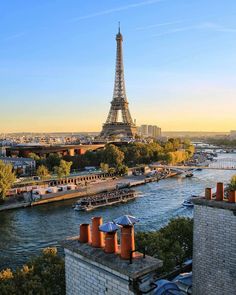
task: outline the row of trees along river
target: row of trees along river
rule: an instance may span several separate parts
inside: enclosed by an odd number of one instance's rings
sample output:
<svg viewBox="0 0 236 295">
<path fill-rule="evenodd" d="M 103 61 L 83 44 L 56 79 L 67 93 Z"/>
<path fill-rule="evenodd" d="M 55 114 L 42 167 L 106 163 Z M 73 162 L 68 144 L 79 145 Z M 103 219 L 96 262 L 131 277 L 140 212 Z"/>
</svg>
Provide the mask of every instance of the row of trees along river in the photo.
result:
<svg viewBox="0 0 236 295">
<path fill-rule="evenodd" d="M 183 162 L 191 158 L 194 152 L 194 148 L 189 140 L 171 139 L 164 143 L 158 142 L 148 143 L 150 144 L 142 143 L 134 143 L 118 146 L 111 144 L 107 144 L 104 149 L 100 149 L 96 151 L 87 151 L 84 155 L 68 156 L 64 156 L 62 157 L 56 154 L 51 154 L 47 157 L 40 157 L 32 153 L 28 155 L 35 160 L 37 165 L 37 175 L 42 178 L 46 178 L 50 176 L 50 174 L 54 173 L 58 175 L 58 177 L 68 176 L 70 170 L 75 170 L 82 169 L 86 166 L 93 166 L 100 167 L 105 172 L 116 172 L 122 174 L 126 173 L 128 167 L 132 167 L 141 164 L 148 164 L 157 161 L 174 164 Z"/>
</svg>

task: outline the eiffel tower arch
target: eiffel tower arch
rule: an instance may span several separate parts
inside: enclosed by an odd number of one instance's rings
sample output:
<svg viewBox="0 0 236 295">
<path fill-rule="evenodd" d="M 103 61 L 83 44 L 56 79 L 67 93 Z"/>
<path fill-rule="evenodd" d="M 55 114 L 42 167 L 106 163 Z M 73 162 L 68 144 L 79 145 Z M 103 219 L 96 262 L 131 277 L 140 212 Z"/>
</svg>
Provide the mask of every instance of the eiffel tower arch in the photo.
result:
<svg viewBox="0 0 236 295">
<path fill-rule="evenodd" d="M 117 136 L 134 137 L 137 131 L 137 128 L 132 119 L 128 106 L 128 102 L 126 94 L 125 86 L 124 73 L 123 59 L 122 46 L 123 37 L 121 33 L 120 34 L 120 27 L 118 33 L 116 36 L 117 47 L 116 58 L 116 62 L 115 81 L 114 85 L 113 98 L 111 102 L 110 110 L 106 121 L 103 125 L 103 128 L 100 136 L 106 138 L 112 136 Z"/>
</svg>

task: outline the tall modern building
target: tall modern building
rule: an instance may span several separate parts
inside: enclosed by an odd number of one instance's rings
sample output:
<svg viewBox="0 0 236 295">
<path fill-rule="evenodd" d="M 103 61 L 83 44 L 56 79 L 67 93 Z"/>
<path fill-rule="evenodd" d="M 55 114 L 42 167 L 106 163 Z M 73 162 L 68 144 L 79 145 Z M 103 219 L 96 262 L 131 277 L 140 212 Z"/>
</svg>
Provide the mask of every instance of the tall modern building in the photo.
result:
<svg viewBox="0 0 236 295">
<path fill-rule="evenodd" d="M 105 124 L 103 124 L 103 128 L 101 133 L 101 137 L 107 138 L 111 136 L 134 137 L 136 133 L 137 129 L 135 124 L 132 119 L 128 106 L 128 102 L 126 94 L 124 75 L 123 57 L 122 48 L 123 37 L 121 33 L 120 34 L 120 27 L 118 33 L 116 36 L 117 47 L 116 62 L 115 81 L 114 85 L 113 98 L 111 104 L 110 110 Z"/>
<path fill-rule="evenodd" d="M 143 137 L 151 137 L 156 138 L 161 136 L 161 128 L 155 125 L 141 125 L 139 128 L 139 134 Z"/>
</svg>

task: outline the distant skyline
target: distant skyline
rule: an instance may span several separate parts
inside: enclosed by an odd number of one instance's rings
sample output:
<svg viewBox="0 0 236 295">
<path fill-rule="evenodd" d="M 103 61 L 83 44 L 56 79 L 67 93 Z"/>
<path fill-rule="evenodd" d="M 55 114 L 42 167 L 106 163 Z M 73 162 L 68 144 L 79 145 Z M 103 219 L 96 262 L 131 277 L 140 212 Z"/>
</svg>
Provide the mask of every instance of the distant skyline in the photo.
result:
<svg viewBox="0 0 236 295">
<path fill-rule="evenodd" d="M 111 0 L 89 1 L 75 0 L 42 0 L 38 2 L 12 0 L 0 3 L 0 133 L 15 132 L 63 132 L 100 131 L 108 113 L 112 96 L 114 79 L 116 46 L 115 36 L 120 22 L 124 40 L 123 44 L 126 88 L 132 118 L 137 120 L 137 125 L 146 124 L 158 125 L 165 131 L 213 131 L 228 132 L 236 128 L 236 2 L 232 0 L 177 0 Z"/>
</svg>

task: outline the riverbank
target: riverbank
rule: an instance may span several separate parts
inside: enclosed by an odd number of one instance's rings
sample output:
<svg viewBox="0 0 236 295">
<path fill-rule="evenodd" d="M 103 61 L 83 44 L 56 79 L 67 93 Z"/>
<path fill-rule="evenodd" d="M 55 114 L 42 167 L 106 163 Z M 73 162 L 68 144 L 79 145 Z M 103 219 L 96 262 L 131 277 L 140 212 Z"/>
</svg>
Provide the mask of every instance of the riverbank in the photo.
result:
<svg viewBox="0 0 236 295">
<path fill-rule="evenodd" d="M 47 194 L 42 196 L 41 199 L 34 202 L 28 201 L 15 202 L 10 204 L 6 204 L 0 205 L 0 211 L 3 211 L 23 208 L 30 207 L 56 202 L 62 201 L 75 198 L 80 198 L 89 196 L 93 195 L 107 191 L 111 191 L 117 188 L 121 184 L 125 188 L 143 185 L 152 182 L 167 178 L 176 176 L 178 174 L 173 172 L 162 176 L 157 174 L 156 176 L 146 177 L 145 175 L 137 176 L 128 176 L 120 177 L 116 179 L 109 178 L 104 181 L 100 181 L 96 183 L 90 183 L 88 186 L 79 188 L 74 190 L 65 191 L 54 193 Z"/>
</svg>

